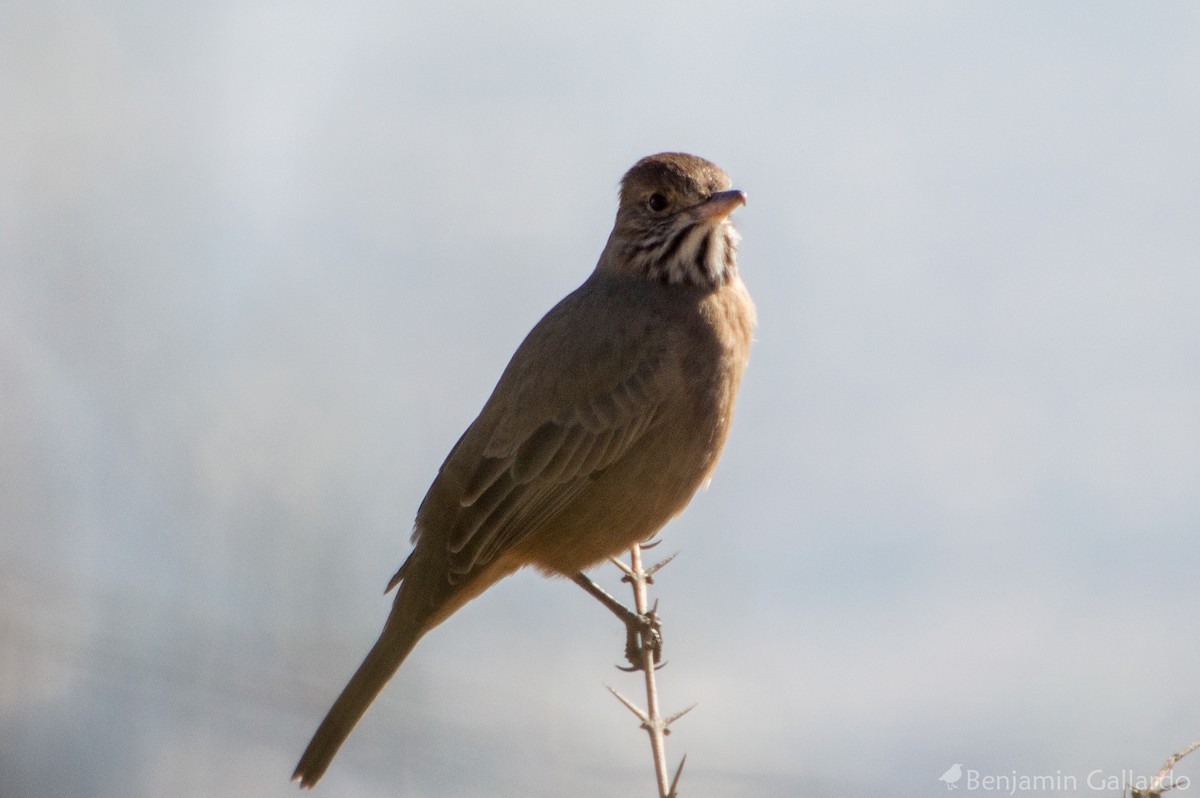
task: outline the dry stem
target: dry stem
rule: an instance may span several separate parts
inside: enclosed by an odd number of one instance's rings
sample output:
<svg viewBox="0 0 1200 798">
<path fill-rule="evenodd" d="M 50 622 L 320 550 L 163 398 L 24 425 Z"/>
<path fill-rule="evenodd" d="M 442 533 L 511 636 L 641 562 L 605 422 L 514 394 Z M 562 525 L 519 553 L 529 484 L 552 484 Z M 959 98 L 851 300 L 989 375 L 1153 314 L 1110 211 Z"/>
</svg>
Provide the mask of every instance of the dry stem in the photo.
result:
<svg viewBox="0 0 1200 798">
<path fill-rule="evenodd" d="M 1131 789 L 1131 798 L 1160 798 L 1163 793 L 1175 787 L 1177 783 L 1165 784 L 1166 779 L 1170 776 L 1174 766 L 1181 759 L 1196 750 L 1200 747 L 1200 741 L 1196 741 L 1185 747 L 1169 757 L 1146 789 Z M 1178 783 L 1187 786 L 1182 781 Z"/>
<path fill-rule="evenodd" d="M 646 710 L 642 709 L 611 687 L 607 687 L 622 703 L 641 720 L 642 728 L 648 732 L 656 776 L 659 798 L 677 798 L 676 788 L 687 756 L 682 759 L 673 777 L 669 776 L 665 746 L 665 737 L 669 732 L 670 724 L 691 710 L 695 704 L 666 718 L 661 715 L 656 680 L 656 650 L 655 646 L 645 645 L 638 651 L 642 661 L 633 663 L 635 669 L 643 672 L 646 692 Z M 625 573 L 624 580 L 632 584 L 635 612 L 646 618 L 657 628 L 657 601 L 653 606 L 649 604 L 648 585 L 653 582 L 652 575 L 675 556 L 669 557 L 645 569 L 642 563 L 642 547 L 636 544 L 631 548 L 629 564 L 615 557 L 610 560 Z"/>
</svg>

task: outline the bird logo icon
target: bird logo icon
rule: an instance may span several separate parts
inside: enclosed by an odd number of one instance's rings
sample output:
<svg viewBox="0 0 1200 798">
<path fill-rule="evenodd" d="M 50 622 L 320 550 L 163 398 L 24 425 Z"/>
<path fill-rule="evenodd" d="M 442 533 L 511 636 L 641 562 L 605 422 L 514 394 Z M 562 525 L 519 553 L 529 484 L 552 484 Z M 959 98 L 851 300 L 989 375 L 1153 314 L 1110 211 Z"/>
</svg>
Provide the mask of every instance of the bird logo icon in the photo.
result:
<svg viewBox="0 0 1200 798">
<path fill-rule="evenodd" d="M 939 781 L 945 782 L 948 789 L 958 789 L 957 782 L 962 778 L 962 767 L 961 763 L 955 763 L 939 777 Z"/>
</svg>

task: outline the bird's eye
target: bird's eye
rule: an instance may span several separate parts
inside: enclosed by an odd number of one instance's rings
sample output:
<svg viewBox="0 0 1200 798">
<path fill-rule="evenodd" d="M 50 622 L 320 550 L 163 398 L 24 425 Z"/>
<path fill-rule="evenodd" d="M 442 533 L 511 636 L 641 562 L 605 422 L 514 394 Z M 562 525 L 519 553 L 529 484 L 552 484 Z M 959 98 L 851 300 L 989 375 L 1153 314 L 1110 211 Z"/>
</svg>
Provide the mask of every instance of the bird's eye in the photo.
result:
<svg viewBox="0 0 1200 798">
<path fill-rule="evenodd" d="M 647 201 L 647 204 L 651 211 L 660 212 L 664 210 L 669 204 L 667 199 L 663 195 L 656 193 L 650 196 Z"/>
</svg>

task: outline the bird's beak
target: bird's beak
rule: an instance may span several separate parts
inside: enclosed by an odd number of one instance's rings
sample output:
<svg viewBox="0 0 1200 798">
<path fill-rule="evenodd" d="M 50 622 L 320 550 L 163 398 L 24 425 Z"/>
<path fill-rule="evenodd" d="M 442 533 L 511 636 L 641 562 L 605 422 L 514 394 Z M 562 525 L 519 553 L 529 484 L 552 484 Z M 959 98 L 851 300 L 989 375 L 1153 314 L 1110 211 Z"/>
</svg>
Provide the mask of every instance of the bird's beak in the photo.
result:
<svg viewBox="0 0 1200 798">
<path fill-rule="evenodd" d="M 746 195 L 742 190 L 732 189 L 713 193 L 705 202 L 696 207 L 697 215 L 703 218 L 716 221 L 727 217 L 737 206 L 746 204 Z"/>
</svg>

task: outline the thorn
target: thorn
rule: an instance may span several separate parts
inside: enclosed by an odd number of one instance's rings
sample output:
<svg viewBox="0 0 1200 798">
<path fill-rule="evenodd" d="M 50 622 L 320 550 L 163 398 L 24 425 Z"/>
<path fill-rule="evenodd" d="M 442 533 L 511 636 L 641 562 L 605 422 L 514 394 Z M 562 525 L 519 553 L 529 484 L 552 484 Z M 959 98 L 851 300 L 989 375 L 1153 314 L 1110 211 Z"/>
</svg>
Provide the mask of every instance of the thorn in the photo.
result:
<svg viewBox="0 0 1200 798">
<path fill-rule="evenodd" d="M 682 717 L 694 709 L 699 703 L 693 703 L 693 704 L 680 711 L 673 714 L 664 719 L 664 726 L 670 726 L 675 721 Z"/>
<path fill-rule="evenodd" d="M 686 760 L 686 755 L 685 753 L 681 760 L 673 779 L 672 780 L 668 794 L 668 798 L 677 798 L 677 786 L 681 776 Z"/>
<path fill-rule="evenodd" d="M 645 724 L 649 723 L 649 718 L 648 714 L 630 700 L 625 697 L 615 689 L 606 684 L 605 686 L 619 701 Z"/>
<path fill-rule="evenodd" d="M 674 558 L 678 556 L 679 552 L 674 553 L 645 570 L 645 574 L 648 579 L 651 576 L 665 565 L 671 562 Z"/>
<path fill-rule="evenodd" d="M 640 548 L 643 550 L 651 549 L 657 546 L 661 543 L 661 539 L 657 539 L 653 537 L 640 544 Z"/>
</svg>

